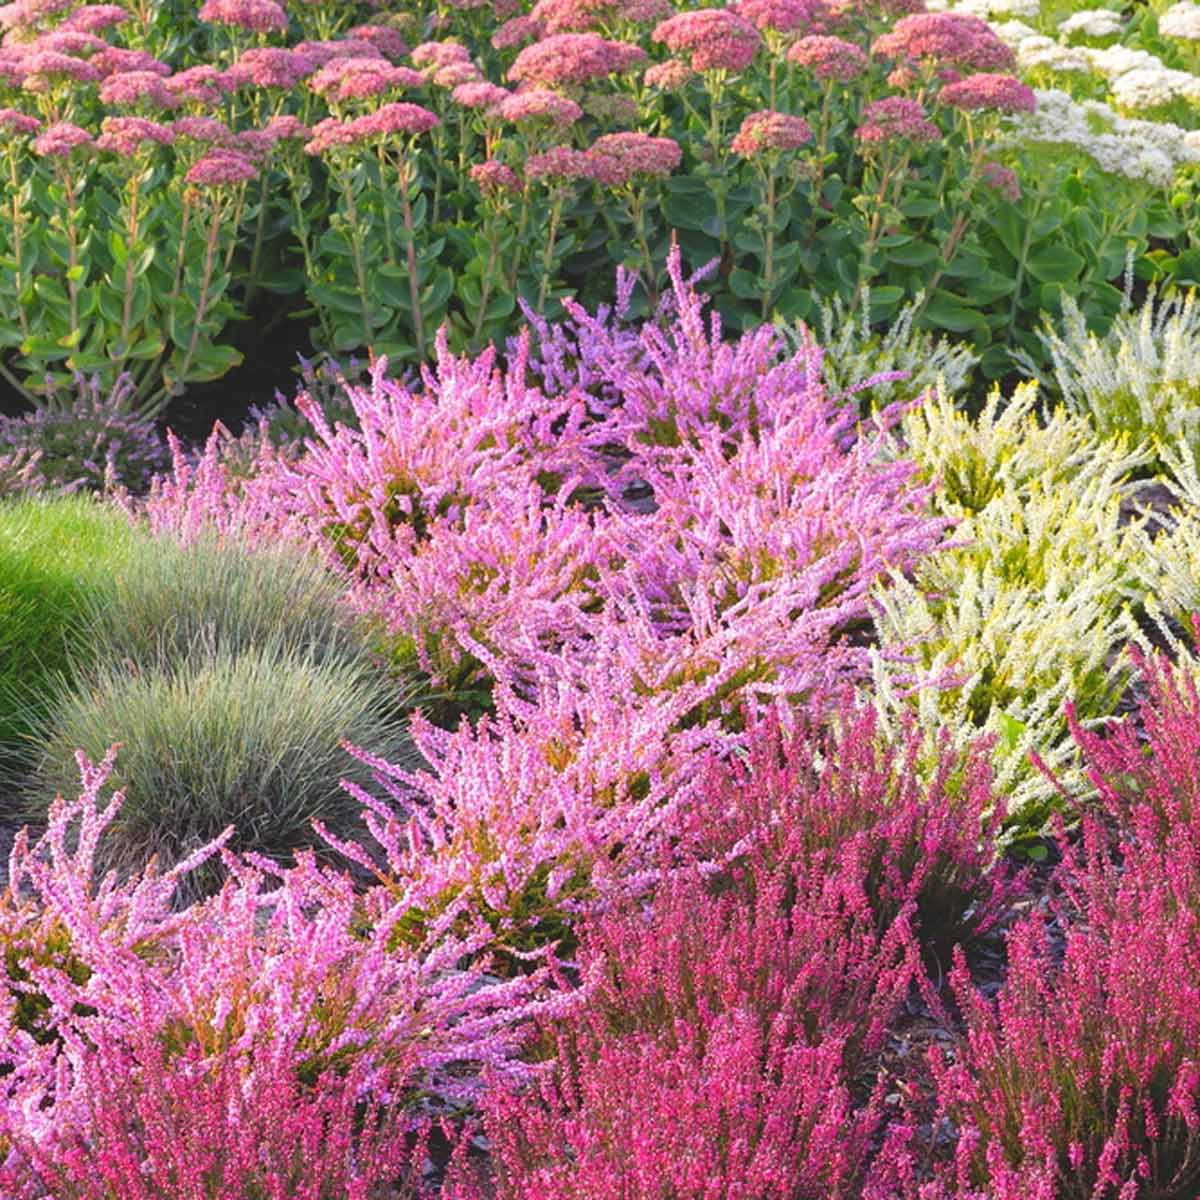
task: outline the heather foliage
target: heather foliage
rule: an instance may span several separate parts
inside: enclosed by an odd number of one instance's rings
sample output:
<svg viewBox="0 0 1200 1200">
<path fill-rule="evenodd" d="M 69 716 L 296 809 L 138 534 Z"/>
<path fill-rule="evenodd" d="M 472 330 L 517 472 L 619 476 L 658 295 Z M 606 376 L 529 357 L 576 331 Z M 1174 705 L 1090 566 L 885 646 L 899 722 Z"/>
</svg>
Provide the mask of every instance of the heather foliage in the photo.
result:
<svg viewBox="0 0 1200 1200">
<path fill-rule="evenodd" d="M 1045 818 L 1056 787 L 1027 758 L 1033 749 L 1058 771 L 1077 778 L 1077 758 L 1067 733 L 1063 705 L 1072 700 L 1082 721 L 1112 715 L 1130 680 L 1130 664 L 1118 648 L 1140 636 L 1130 609 L 1146 595 L 1147 539 L 1139 522 L 1124 522 L 1121 487 L 1149 455 L 1125 441 L 1099 438 L 1083 421 L 1058 412 L 1043 425 L 1033 415 L 1034 392 L 1026 387 L 1002 412 L 996 394 L 975 421 L 955 411 L 944 395 L 933 399 L 904 418 L 905 450 L 941 481 L 933 503 L 956 522 L 944 552 L 924 558 L 910 578 L 896 576 L 876 593 L 876 626 L 880 642 L 874 677 L 876 703 L 884 714 L 916 709 L 931 730 L 946 724 L 960 743 L 982 730 L 995 736 L 998 779 L 1018 824 L 1035 832 Z"/>
<path fill-rule="evenodd" d="M 884 1121 L 883 1088 L 873 1084 L 872 1062 L 899 1007 L 920 976 L 918 945 L 987 921 L 1004 889 L 991 867 L 983 814 L 992 805 L 987 770 L 979 755 L 960 763 L 948 754 L 940 778 L 926 788 L 910 768 L 920 740 L 910 736 L 906 750 L 882 744 L 870 709 L 846 706 L 835 735 L 808 728 L 785 736 L 773 722 L 750 730 L 746 761 L 711 761 L 702 787 L 684 811 L 683 860 L 664 872 L 650 902 L 621 904 L 585 923 L 578 959 L 588 990 L 581 1006 L 543 1033 L 557 1053 L 554 1072 L 523 1094 L 498 1092 L 486 1104 L 487 1129 L 495 1147 L 500 1196 L 714 1196 L 813 1197 L 859 1195 Z"/>
<path fill-rule="evenodd" d="M 1148 664 L 1143 735 L 1127 721 L 1100 734 L 1074 730 L 1109 827 L 1096 814 L 1085 816 L 1083 839 L 1062 864 L 1064 947 L 1056 947 L 1047 913 L 1027 915 L 1008 934 L 1009 975 L 993 1004 L 976 992 L 960 959 L 953 988 L 969 1027 L 953 1065 L 934 1061 L 940 1105 L 960 1130 L 946 1189 L 921 1195 L 990 1196 L 1188 1196 L 1196 1191 L 1197 1069 L 1195 1065 L 1198 885 L 1194 803 L 1200 705 L 1194 681 L 1185 673 L 1157 660 Z"/>
<path fill-rule="evenodd" d="M 1121 313 L 1103 338 L 1089 332 L 1083 315 L 1071 299 L 1064 300 L 1061 326 L 1047 325 L 1039 335 L 1050 358 L 1051 370 L 1044 374 L 1071 410 L 1084 416 L 1104 436 L 1123 433 L 1154 446 L 1159 455 L 1184 445 L 1194 452 L 1200 445 L 1196 424 L 1200 410 L 1195 385 L 1200 354 L 1200 315 L 1194 293 L 1159 299 L 1153 295 L 1138 309 Z M 1025 358 L 1026 370 L 1037 369 Z"/>
</svg>

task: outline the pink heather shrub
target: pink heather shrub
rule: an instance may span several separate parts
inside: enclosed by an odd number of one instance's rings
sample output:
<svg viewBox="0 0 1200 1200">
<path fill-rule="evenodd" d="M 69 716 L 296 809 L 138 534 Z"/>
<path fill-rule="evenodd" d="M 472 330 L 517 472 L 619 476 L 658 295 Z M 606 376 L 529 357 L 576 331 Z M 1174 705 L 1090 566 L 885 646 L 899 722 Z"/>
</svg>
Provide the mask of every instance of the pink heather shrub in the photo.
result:
<svg viewBox="0 0 1200 1200">
<path fill-rule="evenodd" d="M 769 110 L 761 110 L 746 116 L 729 146 L 734 154 L 749 158 L 768 152 L 782 152 L 798 149 L 812 141 L 812 129 L 804 118 Z"/>
<path fill-rule="evenodd" d="M 940 102 L 956 108 L 970 111 L 981 110 L 1005 113 L 1032 112 L 1036 109 L 1036 98 L 1032 89 L 1014 77 L 1002 74 L 978 73 L 956 82 L 949 83 L 941 89 L 938 98 Z"/>
<path fill-rule="evenodd" d="M 674 55 L 687 56 L 693 71 L 718 70 L 736 72 L 743 70 L 752 62 L 761 44 L 761 35 L 752 23 L 731 9 L 709 8 L 680 13 L 661 22 L 653 31 L 651 40 L 663 43 Z"/>
<path fill-rule="evenodd" d="M 480 1065 L 519 1081 L 523 1021 L 560 1005 L 540 969 L 507 983 L 497 982 L 480 950 L 493 935 L 455 904 L 424 922 L 425 937 L 413 937 L 409 901 L 383 887 L 357 891 L 347 876 L 307 861 L 284 875 L 226 856 L 234 877 L 216 897 L 180 912 L 172 904 L 177 881 L 220 849 L 223 837 L 165 875 L 148 872 L 121 885 L 93 877 L 93 852 L 122 801 L 100 801 L 111 758 L 96 767 L 81 758 L 84 789 L 79 801 L 54 803 L 46 834 L 32 847 L 23 831 L 13 848 L 11 890 L 0 903 L 0 932 L 10 984 L 0 1045 L 0 1137 L 8 1151 L 0 1176 L 6 1197 L 176 1197 L 183 1194 L 217 1198 L 367 1196 L 411 1162 L 402 1135 L 419 1120 L 405 1106 L 426 1096 L 457 1104 L 477 1097 Z"/>
<path fill-rule="evenodd" d="M 992 30 L 987 22 L 976 16 L 945 12 L 930 13 L 918 12 L 903 17 L 886 33 L 877 38 L 871 48 L 873 55 L 927 68 L 952 68 L 961 72 L 1008 70 L 1015 65 L 1015 54 Z"/>
<path fill-rule="evenodd" d="M 986 856 L 977 851 L 979 804 L 988 792 L 985 779 L 962 807 L 943 790 L 920 796 L 905 751 L 876 762 L 877 743 L 868 711 L 847 712 L 848 727 L 835 743 L 806 738 L 784 745 L 770 726 L 753 731 L 750 762 L 742 767 L 714 764 L 682 815 L 702 831 L 701 856 L 662 873 L 651 901 L 619 903 L 584 922 L 578 959 L 586 987 L 582 1004 L 556 1023 L 543 1023 L 544 1040 L 558 1061 L 537 1087 L 518 1092 L 496 1088 L 484 1101 L 502 1200 L 692 1197 L 788 1199 L 860 1196 L 883 1118 L 883 1088 L 864 1083 L 891 1021 L 921 972 L 912 927 L 917 897 L 939 871 L 947 868 L 969 890 L 978 886 Z M 818 767 L 817 748 L 833 756 Z"/>
<path fill-rule="evenodd" d="M 605 39 L 594 33 L 564 33 L 549 36 L 519 52 L 508 73 L 509 78 L 529 86 L 578 88 L 617 73 L 627 71 L 645 61 L 645 51 L 634 45 Z"/>
</svg>

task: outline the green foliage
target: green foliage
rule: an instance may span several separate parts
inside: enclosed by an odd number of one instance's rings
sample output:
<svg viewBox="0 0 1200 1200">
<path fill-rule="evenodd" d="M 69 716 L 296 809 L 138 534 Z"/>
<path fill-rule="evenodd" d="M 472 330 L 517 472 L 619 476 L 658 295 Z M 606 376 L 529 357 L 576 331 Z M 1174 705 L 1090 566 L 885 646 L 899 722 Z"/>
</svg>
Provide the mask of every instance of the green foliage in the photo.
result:
<svg viewBox="0 0 1200 1200">
<path fill-rule="evenodd" d="M 122 745 L 112 779 L 125 793 L 124 805 L 105 839 L 108 865 L 124 872 L 140 868 L 151 853 L 172 864 L 234 825 L 234 846 L 280 858 L 319 841 L 309 825 L 314 818 L 343 831 L 353 823 L 361 806 L 341 787 L 341 779 L 370 783 L 370 769 L 343 749 L 345 741 L 396 762 L 411 754 L 400 722 L 388 714 L 393 685 L 355 653 L 317 655 L 284 641 L 274 640 L 236 655 L 224 647 L 193 653 L 170 668 L 99 661 L 78 686 L 62 692 L 45 727 L 43 750 L 26 787 L 30 812 L 42 812 L 55 794 L 77 788 L 76 749 L 98 759 L 113 743 Z M 196 886 L 213 886 L 220 868 L 201 869 Z"/>
<path fill-rule="evenodd" d="M 0 761 L 18 761 L 28 753 L 27 739 L 60 674 L 68 670 L 71 658 L 86 655 L 86 641 L 79 624 L 89 602 L 105 593 L 117 572 L 143 540 L 122 512 L 112 505 L 81 496 L 0 501 Z"/>
</svg>

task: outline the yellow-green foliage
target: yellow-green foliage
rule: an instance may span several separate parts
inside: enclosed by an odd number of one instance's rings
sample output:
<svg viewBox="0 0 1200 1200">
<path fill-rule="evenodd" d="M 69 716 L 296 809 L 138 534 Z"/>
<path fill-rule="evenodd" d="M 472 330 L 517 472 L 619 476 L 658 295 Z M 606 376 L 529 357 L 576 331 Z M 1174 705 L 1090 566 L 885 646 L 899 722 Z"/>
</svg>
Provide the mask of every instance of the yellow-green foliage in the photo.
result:
<svg viewBox="0 0 1200 1200">
<path fill-rule="evenodd" d="M 925 478 L 939 484 L 935 503 L 946 516 L 959 517 L 980 511 L 992 500 L 1005 494 L 1024 493 L 1035 484 L 1048 487 L 1098 478 L 1119 481 L 1154 457 L 1148 448 L 1111 440 L 1097 433 L 1086 419 L 1058 407 L 1044 422 L 1037 417 L 1038 387 L 1033 383 L 1019 385 L 1008 400 L 995 388 L 976 420 L 957 408 L 948 390 L 940 388 L 901 420 L 900 453 L 918 462 Z"/>
<path fill-rule="evenodd" d="M 1039 334 L 1053 363 L 1052 378 L 1069 409 L 1085 416 L 1102 435 L 1124 433 L 1166 448 L 1181 442 L 1200 446 L 1200 308 L 1194 291 L 1159 302 L 1153 296 L 1139 309 L 1119 315 L 1104 338 L 1088 332 L 1083 315 L 1070 297 L 1064 296 L 1062 327 L 1048 326 Z"/>
<path fill-rule="evenodd" d="M 993 735 L 999 790 L 1008 797 L 1020 831 L 1035 831 L 1043 822 L 1056 792 L 1053 784 L 1028 760 L 1032 749 L 1070 782 L 1077 772 L 1063 709 L 1072 700 L 1084 722 L 1112 714 L 1128 680 L 1129 662 L 1120 647 L 1138 634 L 1129 607 L 1143 600 L 1148 572 L 1144 521 L 1121 522 L 1122 486 L 1148 456 L 1121 439 L 1103 440 L 1078 419 L 1056 413 L 1044 426 L 1033 416 L 1033 389 L 1021 388 L 1006 411 L 995 394 L 975 422 L 938 397 L 905 420 L 907 449 L 930 478 L 946 481 L 932 502 L 938 510 L 958 519 L 941 552 L 926 559 L 913 578 L 897 578 L 877 593 L 876 627 L 881 643 L 875 666 L 876 703 L 888 725 L 913 706 L 929 729 L 948 724 L 960 745 L 981 732 Z"/>
</svg>

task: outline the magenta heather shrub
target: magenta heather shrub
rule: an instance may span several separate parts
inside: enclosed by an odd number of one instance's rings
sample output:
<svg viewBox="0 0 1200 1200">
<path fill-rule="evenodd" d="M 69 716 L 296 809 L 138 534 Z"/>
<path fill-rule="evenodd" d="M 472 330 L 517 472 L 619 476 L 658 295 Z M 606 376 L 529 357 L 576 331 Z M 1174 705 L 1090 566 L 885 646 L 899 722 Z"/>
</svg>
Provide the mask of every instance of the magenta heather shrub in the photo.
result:
<svg viewBox="0 0 1200 1200">
<path fill-rule="evenodd" d="M 172 908 L 177 881 L 221 848 L 224 837 L 160 877 L 152 869 L 126 884 L 92 879 L 95 847 L 120 805 L 120 794 L 100 806 L 111 758 L 96 767 L 81 759 L 85 789 L 78 802 L 55 802 L 46 834 L 32 848 L 22 832 L 11 855 L 12 889 L 0 910 L 0 931 L 9 979 L 0 1047 L 0 1143 L 6 1147 L 5 1196 L 127 1196 L 366 1196 L 399 1165 L 397 1139 L 418 1122 L 417 1102 L 460 1103 L 477 1097 L 480 1065 L 520 1079 L 521 1024 L 548 1002 L 544 969 L 498 983 L 481 951 L 492 933 L 453 903 L 426 923 L 425 938 L 401 938 L 396 931 L 411 916 L 407 898 L 379 887 L 357 892 L 348 876 L 318 867 L 310 857 L 289 873 L 225 856 L 234 878 L 216 897 L 180 912 Z M 390 1108 L 383 1125 L 372 1134 L 372 1103 Z M 361 1106 L 367 1105 L 367 1134 L 358 1138 Z M 202 1175 L 208 1190 L 187 1190 Z"/>
<path fill-rule="evenodd" d="M 770 761 L 781 749 L 773 731 L 763 730 L 750 767 L 732 771 L 709 789 L 694 814 L 698 824 L 730 813 L 719 839 L 735 825 L 743 836 L 726 849 L 724 865 L 705 861 L 665 871 L 650 903 L 625 902 L 585 923 L 579 958 L 586 994 L 581 1006 L 543 1032 L 558 1061 L 537 1087 L 516 1092 L 501 1087 L 485 1098 L 486 1124 L 496 1155 L 500 1197 L 555 1200 L 673 1196 L 789 1200 L 858 1196 L 883 1121 L 883 1086 L 871 1087 L 872 1061 L 899 1006 L 920 976 L 911 881 L 901 881 L 885 916 L 872 893 L 894 886 L 861 849 L 863 831 L 855 830 L 855 765 L 827 773 L 824 790 L 801 778 L 799 750 L 786 781 Z M 843 810 L 832 818 L 818 811 L 831 793 Z M 938 847 L 911 844 L 905 851 L 939 856 Z M 881 825 L 873 834 L 883 842 L 892 831 Z"/>
<path fill-rule="evenodd" d="M 1200 869 L 1192 797 L 1200 744 L 1196 684 L 1160 660 L 1144 664 L 1151 690 L 1141 710 L 1142 737 L 1128 720 L 1101 733 L 1075 732 L 1106 811 L 1120 822 L 1115 833 L 1098 812 L 1085 814 L 1081 842 L 1069 850 L 1057 874 L 1064 898 L 1056 913 L 1032 912 L 1008 933 L 1008 973 L 994 1004 L 975 991 L 961 957 L 951 977 L 954 993 L 967 1021 L 967 1033 L 953 1066 L 933 1057 L 939 1104 L 959 1131 L 956 1155 L 938 1189 L 921 1195 L 1002 1198 L 1190 1198 L 1200 1193 L 1200 1004 Z"/>
</svg>

